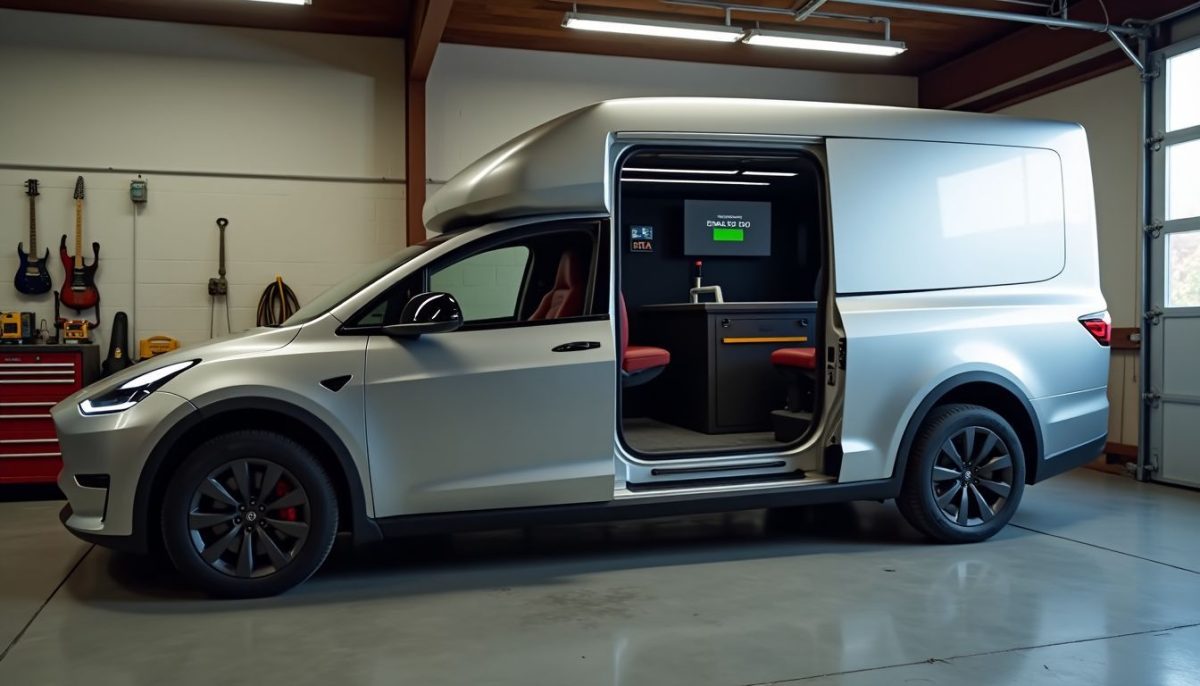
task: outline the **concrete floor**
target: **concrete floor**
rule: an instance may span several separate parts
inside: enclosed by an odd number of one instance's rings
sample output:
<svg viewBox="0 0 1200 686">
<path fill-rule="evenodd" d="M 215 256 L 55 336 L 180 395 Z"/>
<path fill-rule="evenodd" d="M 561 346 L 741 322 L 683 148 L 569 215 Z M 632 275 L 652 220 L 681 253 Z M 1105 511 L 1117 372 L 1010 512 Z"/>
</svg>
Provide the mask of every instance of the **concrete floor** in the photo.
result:
<svg viewBox="0 0 1200 686">
<path fill-rule="evenodd" d="M 891 505 L 864 504 L 816 509 L 803 518 L 773 525 L 757 513 L 596 526 L 577 526 L 403 541 L 363 552 L 337 551 L 321 574 L 279 599 L 212 602 L 183 589 L 168 569 L 76 542 L 57 525 L 58 502 L 0 503 L 0 684 L 360 684 L 668 685 L 830 684 L 1172 684 L 1200 684 L 1200 494 L 1080 470 L 1030 489 L 1014 524 L 988 543 L 956 547 L 925 544 L 903 523 Z"/>
</svg>

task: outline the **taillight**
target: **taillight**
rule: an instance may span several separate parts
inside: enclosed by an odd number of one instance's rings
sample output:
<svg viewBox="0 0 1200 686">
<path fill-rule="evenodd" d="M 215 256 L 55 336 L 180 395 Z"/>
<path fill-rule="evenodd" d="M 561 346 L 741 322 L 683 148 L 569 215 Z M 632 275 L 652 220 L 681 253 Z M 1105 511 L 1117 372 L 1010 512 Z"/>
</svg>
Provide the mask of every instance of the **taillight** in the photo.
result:
<svg viewBox="0 0 1200 686">
<path fill-rule="evenodd" d="M 1108 347 L 1111 341 L 1111 322 L 1109 314 L 1105 311 L 1100 313 L 1085 315 L 1078 320 L 1100 345 Z"/>
</svg>

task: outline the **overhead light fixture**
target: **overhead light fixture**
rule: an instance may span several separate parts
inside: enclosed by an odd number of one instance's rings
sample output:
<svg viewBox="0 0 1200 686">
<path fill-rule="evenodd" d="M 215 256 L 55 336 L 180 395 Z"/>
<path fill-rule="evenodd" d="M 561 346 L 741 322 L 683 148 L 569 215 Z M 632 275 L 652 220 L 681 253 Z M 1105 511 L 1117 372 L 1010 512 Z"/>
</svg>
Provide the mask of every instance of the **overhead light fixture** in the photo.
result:
<svg viewBox="0 0 1200 686">
<path fill-rule="evenodd" d="M 788 177 L 792 177 L 797 175 L 797 172 L 775 171 L 754 171 L 748 170 L 742 172 L 743 175 L 752 176 Z"/>
<path fill-rule="evenodd" d="M 651 168 L 633 167 L 625 167 L 622 171 L 648 173 L 683 174 L 731 175 L 738 174 L 738 170 L 710 170 L 688 169 Z"/>
<path fill-rule="evenodd" d="M 770 185 L 769 182 L 755 181 L 710 180 L 708 179 L 673 179 L 651 178 L 628 178 L 622 177 L 620 182 L 651 183 L 697 184 L 720 185 L 765 186 Z"/>
<path fill-rule="evenodd" d="M 894 56 L 906 51 L 906 45 L 903 41 L 837 36 L 826 34 L 777 31 L 754 29 L 747 33 L 745 44 L 773 47 L 883 56 Z"/>
<path fill-rule="evenodd" d="M 313 0 L 250 0 L 257 2 L 266 2 L 279 4 L 298 5 L 311 5 Z"/>
<path fill-rule="evenodd" d="M 743 37 L 744 31 L 739 27 L 711 24 L 689 23 L 671 21 L 579 13 L 572 11 L 565 14 L 562 26 L 573 29 L 626 34 L 732 43 L 736 42 Z"/>
</svg>

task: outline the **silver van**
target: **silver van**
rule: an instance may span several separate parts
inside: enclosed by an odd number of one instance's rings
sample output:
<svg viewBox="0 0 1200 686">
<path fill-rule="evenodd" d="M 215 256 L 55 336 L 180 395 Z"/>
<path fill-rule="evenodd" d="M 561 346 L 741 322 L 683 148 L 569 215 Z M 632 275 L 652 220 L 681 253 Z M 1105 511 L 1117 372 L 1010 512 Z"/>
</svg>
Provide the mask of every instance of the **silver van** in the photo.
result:
<svg viewBox="0 0 1200 686">
<path fill-rule="evenodd" d="M 495 150 L 450 180 L 426 205 L 424 219 L 434 237 L 369 267 L 310 302 L 279 328 L 262 329 L 155 357 L 79 392 L 53 408 L 65 466 L 58 483 L 69 499 L 61 520 L 76 536 L 101 545 L 140 552 L 163 550 L 194 584 L 217 596 L 256 596 L 280 592 L 303 581 L 321 565 L 340 531 L 363 543 L 385 536 L 894 498 L 905 519 L 936 542 L 975 542 L 989 538 L 1011 519 L 1025 487 L 1097 457 L 1106 439 L 1109 320 L 1100 290 L 1093 194 L 1085 132 L 1078 125 L 951 112 L 803 102 L 692 98 L 646 98 L 604 102 L 558 118 Z"/>
</svg>

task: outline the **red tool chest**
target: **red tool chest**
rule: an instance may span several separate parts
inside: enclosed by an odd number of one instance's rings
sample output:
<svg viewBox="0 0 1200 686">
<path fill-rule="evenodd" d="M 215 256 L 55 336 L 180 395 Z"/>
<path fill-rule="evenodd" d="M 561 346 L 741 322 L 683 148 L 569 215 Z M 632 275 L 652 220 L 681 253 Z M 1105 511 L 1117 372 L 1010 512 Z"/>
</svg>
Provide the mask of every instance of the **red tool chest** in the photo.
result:
<svg viewBox="0 0 1200 686">
<path fill-rule="evenodd" d="M 98 372 L 98 345 L 7 345 L 0 348 L 0 483 L 54 483 L 61 468 L 61 455 L 54 428 L 49 412 L 52 406 L 94 380 Z"/>
</svg>

